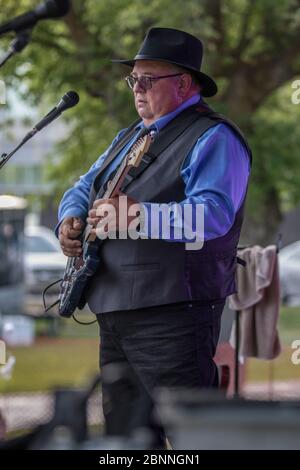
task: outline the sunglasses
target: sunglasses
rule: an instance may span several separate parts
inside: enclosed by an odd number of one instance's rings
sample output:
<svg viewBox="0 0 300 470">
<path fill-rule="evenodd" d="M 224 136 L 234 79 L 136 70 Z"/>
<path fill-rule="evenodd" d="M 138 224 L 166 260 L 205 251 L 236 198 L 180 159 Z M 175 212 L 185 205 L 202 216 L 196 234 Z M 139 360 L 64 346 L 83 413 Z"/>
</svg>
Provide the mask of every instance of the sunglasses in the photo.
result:
<svg viewBox="0 0 300 470">
<path fill-rule="evenodd" d="M 132 91 L 137 82 L 138 83 L 140 87 L 146 91 L 152 88 L 152 83 L 156 81 L 161 79 L 174 77 L 182 75 L 182 73 L 178 73 L 176 74 L 161 76 L 152 77 L 143 75 L 139 77 L 137 77 L 130 75 L 124 78 L 128 86 Z"/>
</svg>

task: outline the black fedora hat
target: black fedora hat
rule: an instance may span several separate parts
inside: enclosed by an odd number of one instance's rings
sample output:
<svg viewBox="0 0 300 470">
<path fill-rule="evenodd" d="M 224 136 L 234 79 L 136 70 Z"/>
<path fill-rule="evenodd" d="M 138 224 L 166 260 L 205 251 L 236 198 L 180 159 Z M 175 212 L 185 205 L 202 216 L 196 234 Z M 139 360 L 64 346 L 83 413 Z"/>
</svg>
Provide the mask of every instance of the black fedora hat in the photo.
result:
<svg viewBox="0 0 300 470">
<path fill-rule="evenodd" d="M 134 59 L 128 60 L 112 60 L 114 62 L 134 67 L 136 60 L 155 60 L 175 64 L 192 72 L 202 86 L 202 96 L 209 97 L 217 94 L 217 86 L 212 78 L 200 71 L 203 54 L 203 44 L 199 39 L 192 35 L 183 31 L 169 28 L 151 28 L 148 32 L 142 44 L 140 49 Z"/>
</svg>

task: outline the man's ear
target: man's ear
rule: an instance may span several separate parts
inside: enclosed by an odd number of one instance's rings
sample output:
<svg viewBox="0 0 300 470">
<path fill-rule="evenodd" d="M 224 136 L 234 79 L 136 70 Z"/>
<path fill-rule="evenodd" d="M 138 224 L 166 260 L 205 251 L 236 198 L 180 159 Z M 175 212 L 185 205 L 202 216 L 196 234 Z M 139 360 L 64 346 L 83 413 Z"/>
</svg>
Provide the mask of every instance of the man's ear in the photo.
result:
<svg viewBox="0 0 300 470">
<path fill-rule="evenodd" d="M 181 75 L 179 79 L 179 93 L 181 97 L 184 97 L 190 90 L 192 83 L 192 78 L 190 74 L 186 73 L 185 73 Z"/>
</svg>

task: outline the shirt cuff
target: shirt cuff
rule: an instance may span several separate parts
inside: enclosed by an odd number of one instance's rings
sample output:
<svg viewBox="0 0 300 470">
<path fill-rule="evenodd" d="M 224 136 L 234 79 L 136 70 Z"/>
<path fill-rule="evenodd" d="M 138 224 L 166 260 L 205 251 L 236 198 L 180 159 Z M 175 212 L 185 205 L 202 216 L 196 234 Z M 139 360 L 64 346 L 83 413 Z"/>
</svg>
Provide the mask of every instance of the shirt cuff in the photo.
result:
<svg viewBox="0 0 300 470">
<path fill-rule="evenodd" d="M 66 217 L 77 217 L 84 221 L 85 222 L 87 215 L 88 214 L 83 214 L 82 211 L 74 209 L 69 209 L 64 212 L 54 230 L 54 232 L 57 238 L 58 238 L 59 234 L 59 228 L 61 224 Z"/>
</svg>

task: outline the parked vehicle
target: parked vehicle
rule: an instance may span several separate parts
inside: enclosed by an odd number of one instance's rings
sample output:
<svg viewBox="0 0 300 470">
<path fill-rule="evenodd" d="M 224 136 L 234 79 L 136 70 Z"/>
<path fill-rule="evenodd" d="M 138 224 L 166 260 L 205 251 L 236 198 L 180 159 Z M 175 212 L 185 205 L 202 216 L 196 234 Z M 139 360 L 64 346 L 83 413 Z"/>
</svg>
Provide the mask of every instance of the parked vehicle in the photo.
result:
<svg viewBox="0 0 300 470">
<path fill-rule="evenodd" d="M 24 223 L 27 203 L 25 199 L 9 195 L 1 195 L 0 198 L 0 315 L 13 314 L 21 314 L 23 310 L 24 296 L 24 255 L 23 251 L 24 233 Z"/>
<path fill-rule="evenodd" d="M 285 247 L 280 251 L 279 256 L 279 266 L 281 289 L 281 294 L 282 302 L 287 305 L 292 306 L 300 306 L 300 240 Z"/>
<path fill-rule="evenodd" d="M 30 226 L 25 228 L 25 282 L 26 290 L 25 305 L 26 313 L 33 315 L 41 315 L 44 311 L 42 296 L 43 290 L 52 283 L 62 278 L 67 260 L 61 250 L 59 242 L 52 231 L 46 227 L 38 226 Z M 47 292 L 46 299 L 47 305 L 52 304 L 57 299 L 59 291 L 59 282 Z M 54 308 L 53 313 L 57 310 Z"/>
</svg>

